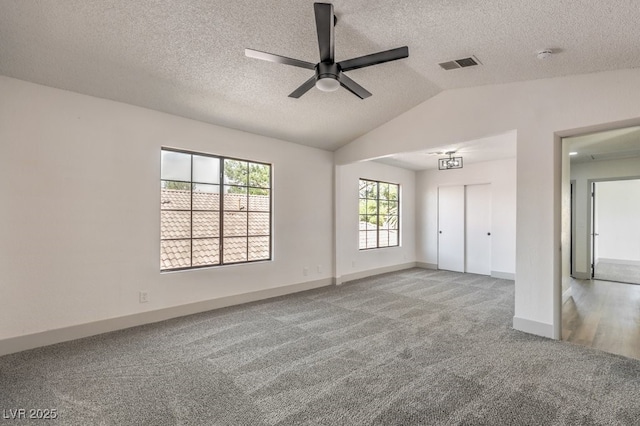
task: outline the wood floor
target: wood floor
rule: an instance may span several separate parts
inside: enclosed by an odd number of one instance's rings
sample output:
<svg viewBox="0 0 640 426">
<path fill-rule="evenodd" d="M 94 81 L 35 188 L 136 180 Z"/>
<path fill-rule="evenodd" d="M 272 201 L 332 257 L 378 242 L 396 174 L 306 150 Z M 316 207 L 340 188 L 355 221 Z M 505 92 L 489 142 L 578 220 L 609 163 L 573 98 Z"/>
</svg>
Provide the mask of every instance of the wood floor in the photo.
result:
<svg viewBox="0 0 640 426">
<path fill-rule="evenodd" d="M 562 316 L 562 336 L 563 340 L 596 348 L 604 351 L 621 355 L 632 358 L 640 359 L 640 285 L 629 284 L 596 280 L 583 280 L 571 279 L 571 295 L 563 305 Z"/>
</svg>

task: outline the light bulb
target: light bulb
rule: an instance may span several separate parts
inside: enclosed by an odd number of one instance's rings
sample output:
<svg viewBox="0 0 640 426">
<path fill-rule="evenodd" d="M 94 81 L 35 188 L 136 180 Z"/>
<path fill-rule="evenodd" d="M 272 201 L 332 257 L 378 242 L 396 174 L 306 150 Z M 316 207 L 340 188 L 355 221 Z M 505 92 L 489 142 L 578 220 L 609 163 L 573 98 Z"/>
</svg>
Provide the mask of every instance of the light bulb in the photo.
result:
<svg viewBox="0 0 640 426">
<path fill-rule="evenodd" d="M 316 86 L 319 90 L 327 92 L 332 92 L 337 90 L 340 86 L 340 84 L 338 80 L 330 77 L 323 77 L 325 78 L 321 78 L 316 81 Z"/>
</svg>

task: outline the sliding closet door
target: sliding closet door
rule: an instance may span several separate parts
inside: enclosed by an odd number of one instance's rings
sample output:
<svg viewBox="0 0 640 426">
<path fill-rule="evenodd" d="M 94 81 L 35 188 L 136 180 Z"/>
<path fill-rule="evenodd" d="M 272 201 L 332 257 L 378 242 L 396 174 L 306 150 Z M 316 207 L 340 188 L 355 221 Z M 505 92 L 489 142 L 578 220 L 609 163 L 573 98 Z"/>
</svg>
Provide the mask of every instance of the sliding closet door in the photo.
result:
<svg viewBox="0 0 640 426">
<path fill-rule="evenodd" d="M 468 185 L 466 188 L 466 272 L 485 275 L 491 275 L 491 185 L 487 184 L 480 185 Z"/>
<path fill-rule="evenodd" d="M 465 235 L 464 231 L 465 225 L 465 205 L 464 186 L 450 186 L 448 187 L 440 187 L 438 191 L 438 269 L 441 269 L 460 272 L 464 272 L 465 262 L 464 263 L 465 249 Z"/>
</svg>

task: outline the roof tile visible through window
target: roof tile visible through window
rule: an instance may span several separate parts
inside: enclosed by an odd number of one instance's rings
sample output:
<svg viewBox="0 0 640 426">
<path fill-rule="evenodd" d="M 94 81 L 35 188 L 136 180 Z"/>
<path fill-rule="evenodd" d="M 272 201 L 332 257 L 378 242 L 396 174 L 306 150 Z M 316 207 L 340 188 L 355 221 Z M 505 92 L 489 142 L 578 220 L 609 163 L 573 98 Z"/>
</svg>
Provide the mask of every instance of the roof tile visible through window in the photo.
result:
<svg viewBox="0 0 640 426">
<path fill-rule="evenodd" d="M 169 240 L 167 241 L 161 241 L 161 269 L 169 269 L 185 267 L 190 267 L 191 240 Z"/>
<path fill-rule="evenodd" d="M 193 239 L 193 255 L 192 260 L 194 266 L 219 264 L 219 241 L 218 237 L 213 239 Z"/>
<path fill-rule="evenodd" d="M 270 239 L 267 235 L 263 237 L 249 237 L 249 260 L 256 260 L 265 259 L 269 257 L 270 245 Z"/>
<path fill-rule="evenodd" d="M 211 238 L 219 236 L 219 212 L 199 212 L 193 212 L 192 222 L 193 224 L 193 238 L 209 237 Z"/>
<path fill-rule="evenodd" d="M 170 269 L 190 267 L 191 258 L 194 266 L 211 265 L 220 264 L 219 238 L 219 211 L 198 211 L 190 212 L 191 191 L 162 189 L 161 236 L 162 240 L 161 251 L 161 269 Z M 270 199 L 269 195 L 248 195 L 250 211 L 258 211 L 262 213 L 252 213 L 248 216 L 246 211 L 247 195 L 239 194 L 225 194 L 224 203 L 237 211 L 225 211 L 224 218 L 225 235 L 233 238 L 224 238 L 224 263 L 231 263 L 264 259 L 269 258 L 270 248 L 270 215 L 269 211 Z M 194 204 L 197 196 L 199 206 L 219 208 L 219 193 L 194 192 Z M 193 254 L 190 240 L 192 223 L 193 225 Z M 257 236 L 247 236 L 250 232 Z M 172 240 L 177 238 L 185 238 L 178 240 Z"/>
<path fill-rule="evenodd" d="M 182 210 L 190 210 L 191 206 L 191 191 L 185 190 L 174 190 L 162 189 L 161 194 L 161 209 Z"/>
</svg>

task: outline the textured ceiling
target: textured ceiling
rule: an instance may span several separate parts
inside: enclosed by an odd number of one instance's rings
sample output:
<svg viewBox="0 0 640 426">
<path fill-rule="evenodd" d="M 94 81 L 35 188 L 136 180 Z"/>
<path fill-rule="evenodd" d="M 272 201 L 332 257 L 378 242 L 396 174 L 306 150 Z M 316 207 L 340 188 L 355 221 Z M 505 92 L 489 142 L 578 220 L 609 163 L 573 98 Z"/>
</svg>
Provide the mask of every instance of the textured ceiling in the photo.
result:
<svg viewBox="0 0 640 426">
<path fill-rule="evenodd" d="M 244 48 L 252 48 L 317 63 L 318 51 L 312 1 L 288 0 L 233 1 L 209 0 L 1 0 L 0 5 L 0 74 L 46 85 L 133 104 L 298 143 L 334 150 L 445 89 L 583 73 L 640 66 L 640 8 L 636 0 L 431 0 L 361 0 L 333 2 L 338 19 L 336 34 L 336 61 L 405 45 L 409 46 L 410 58 L 348 72 L 349 76 L 374 94 L 362 101 L 344 90 L 328 94 L 313 89 L 297 101 L 287 95 L 312 75 L 312 71 L 244 57 Z M 444 71 L 436 64 L 474 54 L 483 64 L 477 67 Z M 545 61 L 536 60 L 536 51 L 551 47 L 557 54 Z"/>
</svg>

